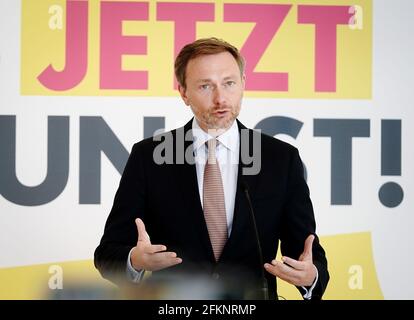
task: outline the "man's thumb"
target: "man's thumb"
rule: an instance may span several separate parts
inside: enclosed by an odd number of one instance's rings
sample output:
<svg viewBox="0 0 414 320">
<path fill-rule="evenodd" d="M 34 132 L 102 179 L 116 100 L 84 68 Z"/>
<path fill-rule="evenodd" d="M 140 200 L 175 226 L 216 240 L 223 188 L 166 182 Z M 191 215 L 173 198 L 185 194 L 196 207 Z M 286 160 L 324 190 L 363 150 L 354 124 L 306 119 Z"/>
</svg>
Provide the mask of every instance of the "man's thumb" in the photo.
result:
<svg viewBox="0 0 414 320">
<path fill-rule="evenodd" d="M 313 242 L 315 238 L 315 236 L 313 235 L 309 235 L 305 241 L 304 250 L 304 255 L 308 257 L 312 257 L 312 250 Z"/>
<path fill-rule="evenodd" d="M 137 226 L 138 234 L 138 241 L 148 241 L 149 239 L 149 237 L 146 231 L 144 222 L 139 218 L 138 217 L 135 221 Z"/>
</svg>

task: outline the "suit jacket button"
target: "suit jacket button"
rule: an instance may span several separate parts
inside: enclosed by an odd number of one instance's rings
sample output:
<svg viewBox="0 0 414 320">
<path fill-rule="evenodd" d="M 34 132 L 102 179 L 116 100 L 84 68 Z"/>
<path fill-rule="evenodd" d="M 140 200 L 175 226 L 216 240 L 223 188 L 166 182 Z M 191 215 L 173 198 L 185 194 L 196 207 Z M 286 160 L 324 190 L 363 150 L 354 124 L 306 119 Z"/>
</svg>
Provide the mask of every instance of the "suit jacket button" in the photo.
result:
<svg viewBox="0 0 414 320">
<path fill-rule="evenodd" d="M 216 280 L 219 279 L 220 275 L 217 273 L 213 273 L 212 276 L 212 278 Z"/>
</svg>

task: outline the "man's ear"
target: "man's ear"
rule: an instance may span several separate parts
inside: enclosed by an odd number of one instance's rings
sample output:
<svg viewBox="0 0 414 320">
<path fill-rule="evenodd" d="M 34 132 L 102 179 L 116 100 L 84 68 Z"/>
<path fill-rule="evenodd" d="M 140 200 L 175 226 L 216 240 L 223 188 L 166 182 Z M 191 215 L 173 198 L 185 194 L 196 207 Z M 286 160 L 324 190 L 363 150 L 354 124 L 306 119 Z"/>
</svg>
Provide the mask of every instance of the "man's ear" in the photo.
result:
<svg viewBox="0 0 414 320">
<path fill-rule="evenodd" d="M 242 79 L 242 89 L 245 90 L 246 76 L 244 72 L 241 79 Z"/>
<path fill-rule="evenodd" d="M 186 105 L 188 106 L 190 105 L 189 100 L 186 94 L 186 89 L 182 86 L 179 84 L 178 85 L 178 89 L 181 96 Z"/>
</svg>

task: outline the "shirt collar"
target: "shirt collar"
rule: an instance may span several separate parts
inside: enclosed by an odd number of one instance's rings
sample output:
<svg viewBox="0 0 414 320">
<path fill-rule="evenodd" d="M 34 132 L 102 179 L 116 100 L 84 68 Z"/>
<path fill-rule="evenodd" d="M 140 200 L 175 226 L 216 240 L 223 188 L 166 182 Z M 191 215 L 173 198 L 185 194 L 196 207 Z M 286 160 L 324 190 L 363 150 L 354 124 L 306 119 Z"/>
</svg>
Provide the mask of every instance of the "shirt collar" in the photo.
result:
<svg viewBox="0 0 414 320">
<path fill-rule="evenodd" d="M 239 142 L 239 132 L 236 119 L 230 128 L 216 138 L 224 147 L 233 152 L 237 151 L 238 146 Z M 193 145 L 195 150 L 197 150 L 209 140 L 215 137 L 213 137 L 203 130 L 202 131 L 194 116 L 192 123 L 192 131 L 194 139 Z"/>
</svg>

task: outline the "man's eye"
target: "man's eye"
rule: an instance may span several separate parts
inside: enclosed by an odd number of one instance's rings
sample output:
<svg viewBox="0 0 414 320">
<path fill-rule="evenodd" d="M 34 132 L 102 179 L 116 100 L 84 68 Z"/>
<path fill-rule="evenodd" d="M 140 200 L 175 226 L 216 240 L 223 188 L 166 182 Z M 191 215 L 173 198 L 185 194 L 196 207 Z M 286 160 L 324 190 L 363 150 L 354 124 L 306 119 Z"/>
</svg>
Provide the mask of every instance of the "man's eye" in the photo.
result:
<svg viewBox="0 0 414 320">
<path fill-rule="evenodd" d="M 227 84 L 225 85 L 230 87 L 235 85 L 237 83 L 234 81 L 228 81 L 225 83 Z"/>
<path fill-rule="evenodd" d="M 206 90 L 210 88 L 210 85 L 208 84 L 204 84 L 199 87 L 203 90 Z"/>
</svg>

